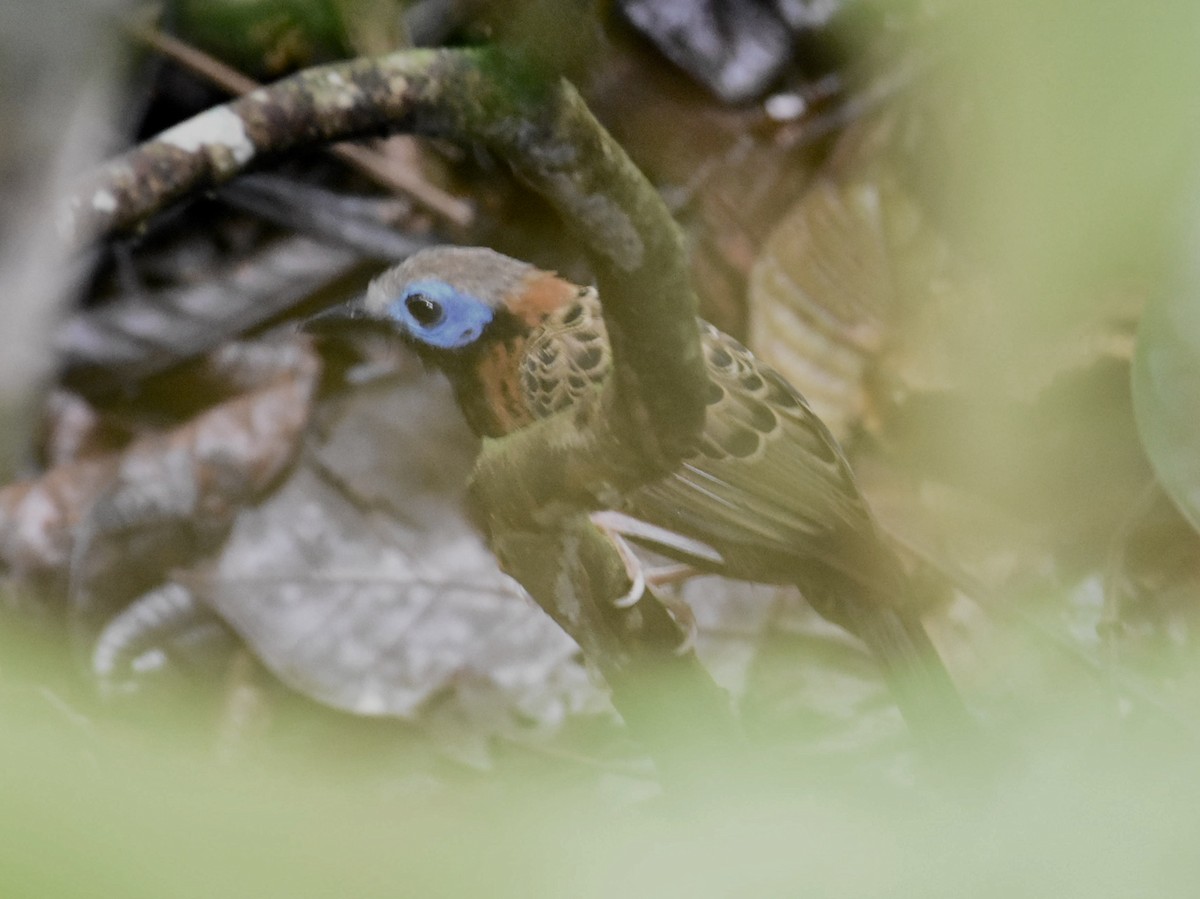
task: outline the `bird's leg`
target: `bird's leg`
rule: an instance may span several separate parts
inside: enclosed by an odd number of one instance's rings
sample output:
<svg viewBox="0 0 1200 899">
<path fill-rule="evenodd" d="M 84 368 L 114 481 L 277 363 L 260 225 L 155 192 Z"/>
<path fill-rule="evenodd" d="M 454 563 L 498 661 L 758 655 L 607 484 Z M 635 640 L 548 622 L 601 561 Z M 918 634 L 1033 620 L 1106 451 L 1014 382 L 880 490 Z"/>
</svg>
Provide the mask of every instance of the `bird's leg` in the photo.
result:
<svg viewBox="0 0 1200 899">
<path fill-rule="evenodd" d="M 599 669 L 612 689 L 613 702 L 635 736 L 641 740 L 654 757 L 665 779 L 691 779 L 697 759 L 725 756 L 741 741 L 727 695 L 717 686 L 689 648 L 679 649 L 686 641 L 686 633 L 659 598 L 645 585 L 638 566 L 635 576 L 628 570 L 629 555 L 582 513 L 561 518 L 552 530 L 491 530 L 489 540 L 502 565 L 580 646 L 586 658 Z M 616 605 L 613 599 L 634 595 L 636 601 Z"/>
<path fill-rule="evenodd" d="M 599 529 L 608 539 L 624 565 L 627 576 L 630 582 L 629 588 L 621 595 L 612 600 L 612 605 L 618 609 L 628 609 L 637 603 L 645 595 L 647 584 L 642 564 L 623 538 L 617 533 L 598 524 Z"/>
<path fill-rule="evenodd" d="M 693 566 L 682 564 L 647 572 L 622 535 L 629 531 L 631 521 L 634 534 L 640 533 L 636 528 L 638 523 L 627 516 L 606 511 L 590 514 L 591 521 L 609 540 L 624 562 L 631 585 L 628 591 L 612 601 L 616 607 L 622 609 L 632 607 L 653 587 L 672 585 L 683 581 L 699 573 Z M 694 613 L 687 603 L 674 596 L 655 596 L 668 612 L 682 631 L 683 637 L 675 649 L 676 655 L 686 655 L 694 649 L 697 633 L 697 627 Z"/>
<path fill-rule="evenodd" d="M 593 522 L 608 539 L 623 562 L 630 581 L 630 588 L 611 602 L 618 609 L 630 609 L 648 594 L 658 600 L 684 634 L 675 648 L 675 653 L 682 656 L 692 652 L 695 646 L 697 631 L 695 616 L 688 604 L 675 597 L 658 596 L 651 591 L 652 583 L 645 573 L 641 562 L 620 534 L 596 522 L 593 515 Z M 676 566 L 676 568 L 687 568 L 689 572 L 694 571 L 686 566 Z M 669 579 L 660 583 L 672 583 Z"/>
<path fill-rule="evenodd" d="M 700 576 L 705 573 L 691 565 L 684 563 L 665 565 L 647 570 L 645 574 L 646 583 L 652 587 L 661 587 L 672 586 L 683 583 L 694 577 Z"/>
</svg>

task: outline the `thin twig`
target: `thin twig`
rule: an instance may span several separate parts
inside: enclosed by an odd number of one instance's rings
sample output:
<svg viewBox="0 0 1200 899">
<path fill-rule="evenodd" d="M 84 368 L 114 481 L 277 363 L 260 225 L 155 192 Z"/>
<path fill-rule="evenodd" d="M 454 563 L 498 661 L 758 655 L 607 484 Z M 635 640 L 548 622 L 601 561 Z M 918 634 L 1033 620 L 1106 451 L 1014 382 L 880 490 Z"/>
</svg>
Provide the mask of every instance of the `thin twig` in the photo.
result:
<svg viewBox="0 0 1200 899">
<path fill-rule="evenodd" d="M 411 167 L 399 165 L 390 156 L 358 143 L 345 142 L 334 145 L 328 149 L 340 159 L 385 189 L 405 194 L 457 227 L 464 228 L 472 223 L 474 215 L 471 205 L 430 183 Z M 260 83 L 204 52 L 156 29 L 130 25 L 131 35 L 179 64 L 232 94 L 242 96 L 261 87 Z"/>
</svg>

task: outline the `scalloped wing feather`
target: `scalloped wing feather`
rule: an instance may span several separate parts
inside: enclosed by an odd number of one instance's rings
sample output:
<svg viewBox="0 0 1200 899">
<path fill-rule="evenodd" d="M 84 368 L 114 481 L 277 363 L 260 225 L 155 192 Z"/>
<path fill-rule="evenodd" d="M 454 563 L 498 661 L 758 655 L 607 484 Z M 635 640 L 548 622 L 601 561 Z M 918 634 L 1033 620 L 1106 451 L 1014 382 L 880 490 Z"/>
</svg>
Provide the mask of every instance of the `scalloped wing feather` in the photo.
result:
<svg viewBox="0 0 1200 899">
<path fill-rule="evenodd" d="M 711 383 L 707 421 L 696 453 L 668 478 L 642 488 L 630 495 L 627 511 L 710 543 L 725 557 L 727 574 L 755 579 L 804 580 L 803 567 L 815 563 L 858 581 L 874 581 L 877 575 L 866 573 L 863 537 L 874 536 L 874 524 L 861 499 L 846 462 L 831 435 L 802 398 L 786 381 L 732 338 L 702 322 L 702 337 Z"/>
<path fill-rule="evenodd" d="M 705 322 L 699 323 L 710 380 L 708 415 L 695 451 L 674 474 L 631 493 L 621 511 L 711 545 L 724 558 L 723 573 L 748 579 L 804 582 L 809 567 L 835 571 L 856 581 L 871 582 L 879 578 L 864 565 L 864 540 L 873 536 L 874 527 L 845 461 L 831 435 L 800 396 L 781 376 L 755 359 L 745 347 Z M 606 379 L 611 360 L 596 291 L 588 289 L 530 336 L 521 370 L 522 393 L 532 413 L 540 418 L 562 410 Z"/>
<path fill-rule="evenodd" d="M 586 392 L 604 381 L 610 368 L 610 353 L 598 299 L 594 288 L 581 289 L 574 301 L 552 315 L 529 337 L 520 374 L 521 388 L 526 403 L 535 417 L 542 418 L 567 408 Z"/>
</svg>

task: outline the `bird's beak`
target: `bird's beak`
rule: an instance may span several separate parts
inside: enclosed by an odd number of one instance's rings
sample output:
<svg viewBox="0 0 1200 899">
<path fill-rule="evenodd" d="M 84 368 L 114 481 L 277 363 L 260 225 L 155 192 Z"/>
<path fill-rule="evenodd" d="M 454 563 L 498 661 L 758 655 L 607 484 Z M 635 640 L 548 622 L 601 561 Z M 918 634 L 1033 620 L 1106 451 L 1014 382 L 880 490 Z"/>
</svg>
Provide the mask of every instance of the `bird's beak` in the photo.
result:
<svg viewBox="0 0 1200 899">
<path fill-rule="evenodd" d="M 371 328 L 378 328 L 381 324 L 366 308 L 366 295 L 362 294 L 348 301 L 332 307 L 305 320 L 301 325 L 301 330 L 320 336 L 341 336 Z"/>
<path fill-rule="evenodd" d="M 348 301 L 329 308 L 302 321 L 300 331 L 313 335 L 321 345 L 326 371 L 324 379 L 327 384 L 356 385 L 395 373 L 396 365 L 386 359 L 388 354 L 381 351 L 384 346 L 393 347 L 397 334 L 389 319 L 371 313 L 366 306 L 366 297 L 365 293 Z"/>
</svg>

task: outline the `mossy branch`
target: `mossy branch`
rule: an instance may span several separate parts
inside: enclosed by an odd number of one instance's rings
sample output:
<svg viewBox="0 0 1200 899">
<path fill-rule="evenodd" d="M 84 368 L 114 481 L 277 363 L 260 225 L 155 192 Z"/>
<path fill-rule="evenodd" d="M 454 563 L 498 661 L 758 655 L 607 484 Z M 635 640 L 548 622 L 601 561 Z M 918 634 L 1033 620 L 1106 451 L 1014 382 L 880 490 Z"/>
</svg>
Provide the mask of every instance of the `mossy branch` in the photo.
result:
<svg viewBox="0 0 1200 899">
<path fill-rule="evenodd" d="M 552 204 L 590 250 L 614 352 L 614 375 L 608 392 L 587 417 L 588 428 L 552 419 L 511 448 L 495 444 L 481 458 L 478 493 L 491 514 L 517 521 L 545 520 L 548 509 L 568 497 L 589 506 L 602 505 L 611 491 L 631 487 L 674 467 L 703 423 L 705 377 L 694 320 L 696 308 L 679 231 L 652 186 L 592 116 L 575 90 L 564 80 L 549 84 L 501 53 L 485 50 L 416 50 L 310 69 L 187 120 L 98 169 L 72 197 L 62 215 L 64 230 L 75 243 L 134 227 L 182 196 L 222 183 L 269 157 L 320 143 L 400 130 L 488 146 Z"/>
<path fill-rule="evenodd" d="M 586 511 L 611 504 L 618 495 L 677 466 L 704 422 L 706 377 L 695 323 L 696 305 L 679 231 L 653 188 L 565 80 L 547 81 L 511 58 L 492 51 L 444 50 L 405 52 L 310 69 L 191 119 L 105 165 L 74 195 L 63 221 L 75 242 L 134 227 L 185 194 L 224 182 L 263 159 L 317 143 L 401 131 L 485 145 L 550 202 L 590 250 L 614 355 L 613 375 L 604 389 L 574 410 L 545 420 L 502 440 L 486 441 L 472 482 L 473 511 L 506 567 L 583 648 L 609 679 L 620 710 L 653 747 L 672 742 L 659 724 L 671 716 L 691 733 L 717 735 L 689 743 L 724 743 L 734 730 L 727 701 L 690 652 L 675 654 L 683 632 L 649 590 L 632 610 L 617 610 L 610 602 L 629 586 L 625 565 L 612 543 L 587 520 Z"/>
</svg>

